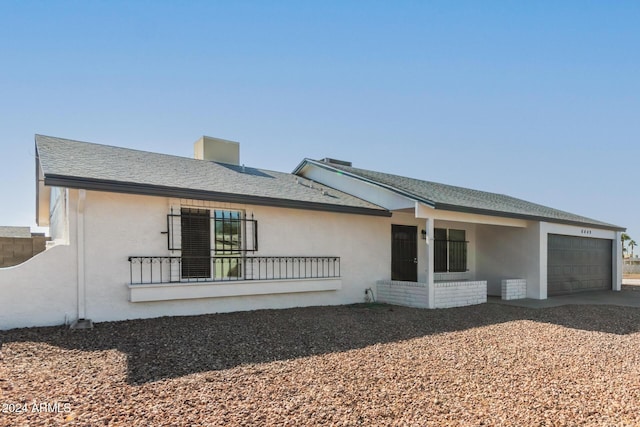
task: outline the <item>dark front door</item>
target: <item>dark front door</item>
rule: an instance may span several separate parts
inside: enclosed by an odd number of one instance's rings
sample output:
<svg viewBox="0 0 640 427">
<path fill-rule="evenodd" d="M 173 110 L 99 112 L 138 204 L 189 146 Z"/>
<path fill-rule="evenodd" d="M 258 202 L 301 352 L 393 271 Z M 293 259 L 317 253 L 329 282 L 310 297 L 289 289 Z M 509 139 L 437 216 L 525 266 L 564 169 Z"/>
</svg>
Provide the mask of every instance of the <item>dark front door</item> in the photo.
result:
<svg viewBox="0 0 640 427">
<path fill-rule="evenodd" d="M 210 214 L 209 210 L 182 208 L 181 213 L 182 262 L 182 278 L 207 278 L 211 277 L 211 253 Z"/>
<path fill-rule="evenodd" d="M 417 282 L 417 226 L 392 225 L 392 280 L 407 281 Z"/>
</svg>

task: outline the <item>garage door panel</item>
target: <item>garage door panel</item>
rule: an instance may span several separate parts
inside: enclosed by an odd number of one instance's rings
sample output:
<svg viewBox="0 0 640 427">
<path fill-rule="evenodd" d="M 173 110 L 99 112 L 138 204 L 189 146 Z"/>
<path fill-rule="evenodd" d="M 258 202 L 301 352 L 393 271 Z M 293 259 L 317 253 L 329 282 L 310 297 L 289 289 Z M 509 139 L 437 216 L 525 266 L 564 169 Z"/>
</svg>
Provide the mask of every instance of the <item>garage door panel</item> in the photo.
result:
<svg viewBox="0 0 640 427">
<path fill-rule="evenodd" d="M 547 279 L 548 295 L 557 295 L 583 291 L 612 289 L 612 240 L 548 234 L 548 260 Z"/>
</svg>

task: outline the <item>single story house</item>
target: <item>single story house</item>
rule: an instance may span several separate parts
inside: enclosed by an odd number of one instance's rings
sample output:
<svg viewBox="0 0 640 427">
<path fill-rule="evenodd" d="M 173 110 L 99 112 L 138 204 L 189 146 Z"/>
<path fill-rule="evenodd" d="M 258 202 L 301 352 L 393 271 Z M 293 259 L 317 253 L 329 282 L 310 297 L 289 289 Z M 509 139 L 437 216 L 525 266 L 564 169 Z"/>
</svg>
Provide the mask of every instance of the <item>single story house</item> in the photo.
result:
<svg viewBox="0 0 640 427">
<path fill-rule="evenodd" d="M 294 170 L 296 174 L 377 204 L 392 212 L 392 228 L 388 232 L 392 247 L 391 280 L 396 289 L 406 281 L 409 286 L 401 291 L 399 302 L 409 303 L 405 297 L 415 286 L 412 282 L 425 283 L 431 301 L 427 306 L 439 305 L 433 293 L 451 294 L 452 283 L 467 287 L 476 281 L 480 286 L 486 281 L 486 294 L 495 296 L 545 299 L 549 296 L 592 290 L 620 290 L 622 277 L 620 236 L 625 228 L 504 195 L 480 191 L 352 167 L 351 163 L 329 159 L 319 161 L 306 159 Z M 454 299 L 444 302 L 443 306 L 464 305 Z M 413 245 L 420 238 L 424 241 L 424 245 Z"/>
<path fill-rule="evenodd" d="M 28 326 L 104 321 L 285 307 L 358 303 L 368 298 L 408 305 L 433 308 L 480 303 L 489 295 L 545 299 L 549 295 L 597 289 L 621 289 L 621 227 L 505 196 L 356 168 L 345 161 L 304 159 L 291 174 L 242 166 L 238 143 L 204 136 L 195 143 L 194 159 L 45 136 L 36 134 L 37 223 L 49 227 L 53 244 L 43 253 L 18 266 L 0 270 L 0 284 L 7 303 L 0 317 L 0 329 Z"/>
</svg>

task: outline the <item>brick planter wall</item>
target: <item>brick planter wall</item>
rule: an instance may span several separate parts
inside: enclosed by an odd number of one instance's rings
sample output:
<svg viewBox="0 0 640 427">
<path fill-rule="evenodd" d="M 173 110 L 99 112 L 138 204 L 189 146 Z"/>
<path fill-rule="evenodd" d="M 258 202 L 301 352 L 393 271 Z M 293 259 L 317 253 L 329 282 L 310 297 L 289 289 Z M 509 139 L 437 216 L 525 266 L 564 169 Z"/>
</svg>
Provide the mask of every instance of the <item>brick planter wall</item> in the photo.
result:
<svg viewBox="0 0 640 427">
<path fill-rule="evenodd" d="M 434 294 L 435 296 L 434 308 L 443 308 L 458 307 L 486 303 L 487 299 L 487 281 L 461 281 L 459 282 L 443 282 L 434 284 L 435 290 Z"/>
<path fill-rule="evenodd" d="M 422 308 L 443 308 L 458 307 L 486 303 L 487 299 L 487 281 L 479 281 L 437 282 L 431 285 L 423 283 L 396 281 L 377 281 L 376 301 L 380 302 L 404 306 Z M 429 300 L 431 295 L 434 300 Z"/>
<path fill-rule="evenodd" d="M 380 302 L 402 306 L 422 308 L 429 308 L 429 301 L 428 288 L 425 283 L 396 281 L 377 281 L 376 301 Z"/>
<path fill-rule="evenodd" d="M 526 279 L 504 279 L 501 283 L 501 298 L 504 300 L 522 299 L 526 298 Z"/>
</svg>

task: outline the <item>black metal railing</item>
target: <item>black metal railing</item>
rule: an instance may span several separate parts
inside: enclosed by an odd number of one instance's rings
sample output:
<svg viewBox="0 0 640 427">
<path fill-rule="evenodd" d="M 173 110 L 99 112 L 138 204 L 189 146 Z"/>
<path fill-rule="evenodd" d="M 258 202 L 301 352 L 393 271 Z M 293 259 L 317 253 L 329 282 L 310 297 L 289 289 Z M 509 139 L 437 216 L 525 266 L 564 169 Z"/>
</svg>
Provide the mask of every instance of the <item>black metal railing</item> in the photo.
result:
<svg viewBox="0 0 640 427">
<path fill-rule="evenodd" d="M 434 272 L 464 272 L 468 271 L 467 266 L 468 241 L 462 241 L 444 240 L 434 239 Z"/>
<path fill-rule="evenodd" d="M 240 256 L 200 257 L 148 256 L 131 256 L 128 258 L 130 265 L 130 281 L 131 285 L 140 284 L 180 283 L 221 281 L 268 280 L 324 278 L 333 278 L 340 277 L 340 257 L 332 256 L 316 256 L 312 257 L 296 256 L 280 256 L 244 257 Z"/>
</svg>

